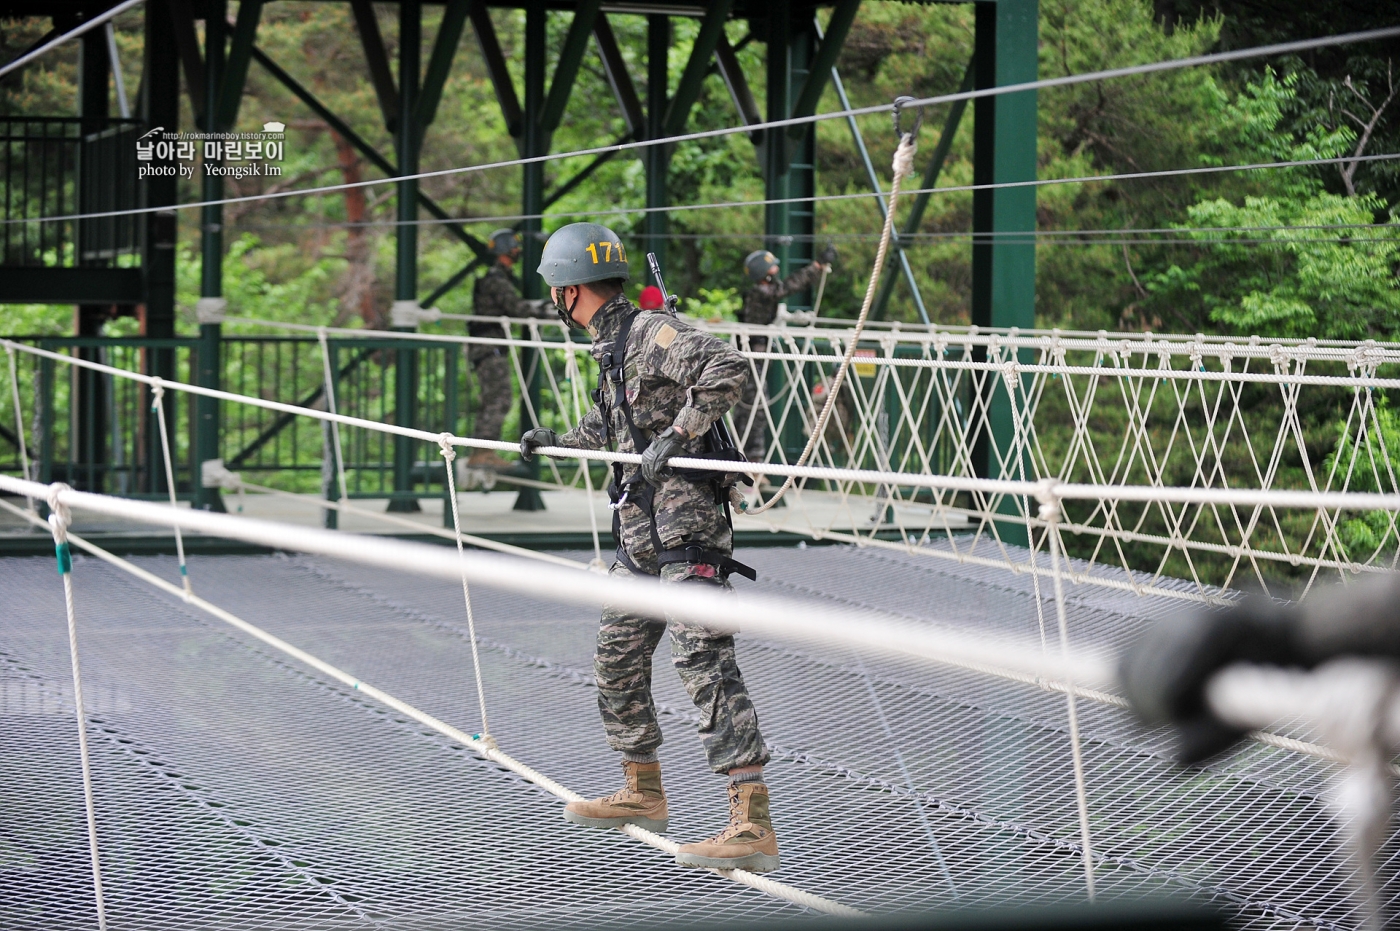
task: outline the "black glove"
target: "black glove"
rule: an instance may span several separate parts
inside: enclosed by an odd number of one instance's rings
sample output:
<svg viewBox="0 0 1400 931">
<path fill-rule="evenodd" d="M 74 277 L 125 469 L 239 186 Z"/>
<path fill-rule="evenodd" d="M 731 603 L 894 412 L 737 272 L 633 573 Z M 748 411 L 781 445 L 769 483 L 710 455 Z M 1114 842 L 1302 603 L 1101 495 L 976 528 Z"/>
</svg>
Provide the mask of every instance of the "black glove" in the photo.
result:
<svg viewBox="0 0 1400 931">
<path fill-rule="evenodd" d="M 642 456 L 641 472 L 645 481 L 654 486 L 658 486 L 673 472 L 667 466 L 668 459 L 684 451 L 684 437 L 672 426 L 654 437 L 651 443 Z"/>
<path fill-rule="evenodd" d="M 828 244 L 819 254 L 817 258 L 818 262 L 824 265 L 831 265 L 838 256 L 837 251 L 833 244 Z"/>
<path fill-rule="evenodd" d="M 1201 610 L 1163 620 L 1147 631 L 1121 658 L 1119 676 L 1126 696 L 1139 717 L 1151 725 L 1171 724 L 1177 732 L 1177 759 L 1184 764 L 1198 763 L 1223 751 L 1245 735 L 1242 731 L 1217 719 L 1210 710 L 1205 693 L 1206 685 L 1216 672 L 1239 661 L 1285 665 L 1295 662 L 1294 634 L 1296 609 L 1253 597 L 1228 610 Z"/>
<path fill-rule="evenodd" d="M 538 427 L 533 428 L 521 436 L 520 447 L 522 459 L 527 462 L 532 461 L 534 457 L 534 452 L 537 448 L 547 446 L 559 446 L 559 437 L 552 429 Z"/>
</svg>

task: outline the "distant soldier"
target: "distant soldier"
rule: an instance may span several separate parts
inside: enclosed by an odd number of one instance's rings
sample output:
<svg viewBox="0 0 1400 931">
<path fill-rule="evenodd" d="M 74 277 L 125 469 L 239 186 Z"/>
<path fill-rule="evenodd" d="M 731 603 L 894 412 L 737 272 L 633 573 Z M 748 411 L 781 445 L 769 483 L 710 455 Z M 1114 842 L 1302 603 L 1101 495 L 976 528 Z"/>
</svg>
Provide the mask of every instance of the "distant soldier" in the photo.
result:
<svg viewBox="0 0 1400 931">
<path fill-rule="evenodd" d="M 638 306 L 643 310 L 661 310 L 664 303 L 664 298 L 660 288 L 654 285 L 650 285 L 643 288 L 639 295 Z"/>
<path fill-rule="evenodd" d="M 728 590 L 731 571 L 753 578 L 753 570 L 734 562 L 723 475 L 712 472 L 677 472 L 667 465 L 669 458 L 706 453 L 710 428 L 737 400 L 748 375 L 745 359 L 729 345 L 662 312 L 640 312 L 622 293 L 629 272 L 623 248 L 615 232 L 594 223 L 574 223 L 559 230 L 546 243 L 540 268 L 561 318 L 593 335 L 591 351 L 601 366 L 598 400 L 574 429 L 560 437 L 544 427 L 531 430 L 521 440 L 522 455 L 528 460 L 541 445 L 599 449 L 615 444 L 619 451 L 643 454 L 641 466 L 615 466 L 610 490 L 618 549 L 611 575 L 658 579 L 664 585 L 703 585 Z M 709 840 L 680 846 L 676 862 L 698 868 L 774 870 L 780 861 L 761 770 L 770 757 L 736 660 L 734 635 L 675 620 L 639 616 L 606 607 L 601 620 L 594 660 L 598 700 L 609 746 L 622 753 L 626 785 L 610 796 L 568 804 L 563 815 L 571 822 L 601 829 L 633 824 L 664 833 L 670 821 L 656 750 L 663 743 L 651 692 L 652 657 L 664 632 L 670 631 L 673 662 L 702 717 L 699 732 L 712 770 L 729 776 L 729 826 Z"/>
<path fill-rule="evenodd" d="M 785 279 L 780 279 L 778 259 L 770 252 L 762 249 L 751 253 L 745 258 L 745 268 L 754 285 L 745 293 L 740 318 L 742 323 L 769 326 L 777 319 L 779 303 L 790 294 L 807 289 L 819 281 L 822 273 L 829 270 L 836 257 L 836 250 L 829 244 L 815 261 Z M 761 386 L 752 376 L 733 412 L 734 427 L 743 440 L 745 454 L 750 461 L 761 462 L 766 457 L 768 441 L 766 416 L 762 409 L 755 411 L 755 401 Z M 768 346 L 767 337 L 754 336 L 749 338 L 749 348 L 756 352 L 765 352 Z M 762 373 L 764 365 L 760 362 L 755 365 L 756 372 Z"/>
<path fill-rule="evenodd" d="M 495 260 L 490 270 L 476 281 L 473 293 L 473 312 L 475 316 L 524 318 L 549 314 L 543 302 L 522 299 L 512 269 L 521 251 L 519 238 L 512 229 L 498 229 L 490 235 L 490 247 Z M 500 441 L 502 427 L 513 401 L 510 357 L 507 346 L 470 344 L 468 358 L 476 373 L 479 395 L 479 406 L 473 426 L 472 437 Z M 467 460 L 467 468 L 507 469 L 513 466 L 492 450 L 478 448 Z M 492 322 L 468 323 L 468 334 L 475 337 L 508 338 L 512 335 L 508 324 Z"/>
</svg>

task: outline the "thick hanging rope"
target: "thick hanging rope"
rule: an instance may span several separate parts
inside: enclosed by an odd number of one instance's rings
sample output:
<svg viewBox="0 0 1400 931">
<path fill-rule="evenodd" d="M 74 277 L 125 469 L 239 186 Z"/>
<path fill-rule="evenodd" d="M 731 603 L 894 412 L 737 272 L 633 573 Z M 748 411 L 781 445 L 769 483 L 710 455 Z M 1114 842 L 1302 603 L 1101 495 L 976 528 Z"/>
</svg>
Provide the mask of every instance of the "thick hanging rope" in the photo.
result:
<svg viewBox="0 0 1400 931">
<path fill-rule="evenodd" d="M 163 382 L 158 377 L 153 379 L 151 384 L 152 398 L 152 410 L 156 413 L 163 455 L 165 471 L 171 508 L 178 508 L 175 479 L 163 403 L 164 387 Z M 174 530 L 180 574 L 184 590 L 187 594 L 192 593 L 187 567 L 186 556 L 180 527 L 175 525 Z"/>
<path fill-rule="evenodd" d="M 454 527 L 464 598 L 475 678 L 482 721 L 482 732 L 475 738 L 494 749 L 498 746 L 490 733 L 474 621 L 460 521 L 458 500 L 455 486 L 454 465 L 456 456 L 452 433 L 443 433 L 439 439 L 441 453 L 445 461 L 445 469 Z"/>
<path fill-rule="evenodd" d="M 893 158 L 893 177 L 882 234 L 860 313 L 850 334 L 842 361 L 807 443 L 795 465 L 799 468 L 804 467 L 816 448 L 835 409 L 836 402 L 852 362 L 861 335 L 872 307 L 892 236 L 895 213 L 902 180 L 914 172 L 913 160 L 917 147 L 915 133 L 903 133 Z M 778 491 L 767 501 L 744 508 L 744 513 L 753 515 L 761 513 L 775 506 L 795 483 L 797 477 L 790 475 Z"/>
<path fill-rule="evenodd" d="M 31 480 L 35 477 L 31 474 L 23 424 L 23 414 L 18 384 L 17 364 L 13 345 L 7 343 L 5 347 L 8 358 L 11 391 L 15 416 L 15 430 L 19 451 L 23 477 L 27 480 Z M 30 496 L 26 500 L 30 512 L 35 510 L 34 499 Z"/>
<path fill-rule="evenodd" d="M 87 722 L 84 703 L 72 581 L 71 577 L 72 559 L 67 533 L 70 517 L 68 508 L 60 499 L 61 492 L 69 490 L 67 485 L 56 484 L 50 487 L 48 498 L 50 513 L 48 521 L 54 540 L 58 571 L 63 581 L 74 691 L 75 711 L 78 723 L 79 750 L 95 901 L 99 931 L 106 931 L 106 920 L 89 752 L 87 740 Z"/>
</svg>

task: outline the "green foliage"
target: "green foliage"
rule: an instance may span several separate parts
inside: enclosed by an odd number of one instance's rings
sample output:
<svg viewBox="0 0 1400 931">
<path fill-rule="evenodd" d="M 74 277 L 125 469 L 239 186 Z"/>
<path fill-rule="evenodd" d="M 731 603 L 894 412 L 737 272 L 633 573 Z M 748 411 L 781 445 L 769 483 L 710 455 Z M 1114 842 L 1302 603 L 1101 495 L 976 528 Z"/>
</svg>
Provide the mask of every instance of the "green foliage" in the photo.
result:
<svg viewBox="0 0 1400 931">
<path fill-rule="evenodd" d="M 1338 423 L 1336 447 L 1324 462 L 1325 474 L 1331 477 L 1332 487 L 1361 492 L 1394 492 L 1399 486 L 1395 477 L 1400 474 L 1400 417 L 1385 396 L 1379 396 L 1368 416 L 1362 415 L 1366 428 L 1360 431 L 1351 420 Z M 1366 564 L 1378 551 L 1395 548 L 1397 532 L 1392 515 L 1384 511 L 1345 512 L 1339 516 L 1337 528 L 1347 559 Z"/>
<path fill-rule="evenodd" d="M 699 298 L 686 298 L 684 302 L 685 314 L 714 322 L 721 321 L 736 321 L 744 303 L 742 293 L 736 288 L 702 288 L 698 288 Z"/>
<path fill-rule="evenodd" d="M 1147 306 L 1191 320 L 1207 319 L 1225 331 L 1246 335 L 1351 339 L 1392 338 L 1400 321 L 1400 285 L 1394 272 L 1400 256 L 1400 226 L 1371 226 L 1385 206 L 1374 194 L 1349 197 L 1327 192 L 1314 172 L 1287 170 L 1275 173 L 1272 193 L 1244 196 L 1240 205 L 1221 197 L 1205 198 L 1187 208 L 1188 224 L 1176 224 L 1185 238 L 1203 244 L 1159 270 L 1148 271 L 1142 278 L 1152 297 Z M 1257 161 L 1329 158 L 1347 150 L 1356 137 L 1349 129 L 1314 126 L 1300 139 L 1279 131 L 1283 115 L 1296 96 L 1296 75 L 1277 80 L 1270 71 L 1247 87 L 1221 109 L 1221 138 L 1232 136 L 1237 150 Z"/>
</svg>

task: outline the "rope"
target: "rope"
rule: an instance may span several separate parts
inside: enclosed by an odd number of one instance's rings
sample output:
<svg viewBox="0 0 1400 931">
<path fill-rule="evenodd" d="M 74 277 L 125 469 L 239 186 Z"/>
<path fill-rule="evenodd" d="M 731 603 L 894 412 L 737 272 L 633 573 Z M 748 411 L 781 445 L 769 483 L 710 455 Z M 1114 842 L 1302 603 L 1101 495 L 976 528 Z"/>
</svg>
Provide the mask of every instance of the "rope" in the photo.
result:
<svg viewBox="0 0 1400 931">
<path fill-rule="evenodd" d="M 601 556 L 600 538 L 596 513 L 594 507 L 594 492 L 587 460 L 585 460 L 581 469 L 585 483 L 591 534 L 595 555 L 590 567 L 603 572 L 608 570 Z M 581 387 L 582 375 L 579 369 L 575 350 L 571 341 L 566 356 L 566 377 L 570 383 L 576 423 L 581 422 L 583 415 L 581 397 Z"/>
<path fill-rule="evenodd" d="M 15 415 L 15 432 L 18 444 L 23 476 L 26 480 L 32 479 L 25 438 L 22 408 L 18 384 L 17 367 L 13 344 L 7 343 L 5 347 L 8 358 L 9 366 L 10 383 Z M 34 498 L 26 498 L 28 507 L 31 512 L 35 510 Z"/>
<path fill-rule="evenodd" d="M 913 132 L 902 136 L 893 158 L 893 179 L 882 234 L 860 313 L 848 338 L 845 354 L 808 441 L 796 464 L 799 468 L 805 466 L 812 453 L 823 436 L 856 351 L 861 333 L 872 307 L 893 231 L 894 217 L 902 180 L 913 172 L 913 159 L 918 145 Z M 755 515 L 774 507 L 794 485 L 796 476 L 789 475 L 780 488 L 767 502 L 743 508 L 745 513 Z"/>
<path fill-rule="evenodd" d="M 477 739 L 495 749 L 496 743 L 490 732 L 478 648 L 478 642 L 474 624 L 474 616 L 470 593 L 454 472 L 455 451 L 450 433 L 443 433 L 439 439 L 441 453 L 445 461 L 446 479 L 453 520 L 459 564 L 461 565 L 461 577 L 475 678 L 482 721 L 482 730 Z"/>
<path fill-rule="evenodd" d="M 172 205 L 39 218 L 40 222 L 67 221 L 207 207 L 329 193 L 413 180 L 420 180 L 537 164 L 574 157 L 628 152 L 658 145 L 675 145 L 683 142 L 806 125 L 833 119 L 891 112 L 887 104 L 782 119 L 529 157 L 463 166 L 392 177 Z M 903 106 L 920 107 L 1078 84 L 1237 60 L 1293 53 L 1304 50 L 1384 39 L 1400 34 L 1400 27 L 1385 28 L 1132 66 L 908 100 Z M 36 222 L 33 218 L 0 220 L 0 225 Z M 95 19 L 79 29 L 91 28 L 103 20 Z"/>
<path fill-rule="evenodd" d="M 87 737 L 87 722 L 84 704 L 73 588 L 71 576 L 72 560 L 67 531 L 70 521 L 70 513 L 60 498 L 68 486 L 60 484 L 50 485 L 47 497 L 50 509 L 48 521 L 54 540 L 58 571 L 63 581 L 71 664 L 73 677 L 75 712 L 77 717 L 79 750 L 95 901 L 99 931 L 106 931 L 106 918 L 96 821 L 90 758 Z"/>
<path fill-rule="evenodd" d="M 143 569 L 76 535 L 69 535 L 72 543 L 108 563 L 170 594 L 184 598 L 188 603 L 322 674 L 347 686 L 360 694 L 410 718 L 459 743 L 483 758 L 500 765 L 566 802 L 582 800 L 582 796 L 504 752 L 484 735 L 470 735 L 395 697 L 364 682 L 194 594 L 186 598 L 181 589 Z M 773 896 L 822 913 L 847 917 L 861 917 L 864 913 L 845 905 L 769 878 L 742 870 L 710 870 L 714 874 Z M 619 830 L 674 857 L 678 845 L 665 838 L 635 826 L 627 826 Z M 42 523 L 36 518 L 0 499 L 0 506 L 32 521 Z"/>
<path fill-rule="evenodd" d="M 1077 718 L 1076 689 L 1072 675 L 1066 675 L 1063 683 L 1066 696 L 1071 747 L 1087 895 L 1091 903 L 1095 897 L 1094 864 L 1081 740 Z M 1058 500 L 1051 498 L 1040 505 L 1041 517 L 1049 523 L 1048 536 L 1062 656 L 1066 658 L 1071 657 L 1060 561 L 1060 549 L 1062 542 L 1059 537 L 1058 518 L 1060 510 Z"/>
<path fill-rule="evenodd" d="M 321 351 L 323 363 L 324 392 L 327 399 L 328 412 L 334 415 L 338 414 L 332 372 L 333 368 L 328 347 L 325 326 L 317 329 L 317 336 Z M 338 421 L 331 420 L 330 425 L 338 484 L 341 502 L 349 502 L 349 497 L 345 473 L 341 439 Z"/>
<path fill-rule="evenodd" d="M 45 54 L 52 49 L 68 42 L 97 27 L 106 23 L 127 10 L 144 2 L 144 0 L 126 0 L 126 1 L 87 20 L 82 24 L 35 49 L 0 67 L 0 77 L 3 77 Z M 120 77 L 116 79 L 120 82 Z"/>
<path fill-rule="evenodd" d="M 172 509 L 178 509 L 176 487 L 163 402 L 164 384 L 160 378 L 156 377 L 151 380 L 152 402 L 152 410 L 156 413 L 157 417 L 170 503 Z M 174 524 L 174 533 L 181 580 L 186 594 L 191 594 L 192 590 L 188 574 L 185 551 L 180 527 Z"/>
</svg>

